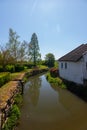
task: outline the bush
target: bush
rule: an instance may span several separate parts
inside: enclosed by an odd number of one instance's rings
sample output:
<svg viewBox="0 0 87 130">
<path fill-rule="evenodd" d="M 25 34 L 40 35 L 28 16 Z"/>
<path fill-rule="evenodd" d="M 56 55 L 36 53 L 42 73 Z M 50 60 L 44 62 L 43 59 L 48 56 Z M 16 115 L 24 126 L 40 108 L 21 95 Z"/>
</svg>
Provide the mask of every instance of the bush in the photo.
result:
<svg viewBox="0 0 87 130">
<path fill-rule="evenodd" d="M 0 72 L 3 72 L 3 66 L 0 65 Z"/>
<path fill-rule="evenodd" d="M 46 78 L 49 82 L 58 86 L 62 88 L 66 88 L 65 84 L 63 83 L 62 78 L 61 80 L 58 76 L 57 78 L 51 77 L 50 73 L 47 73 Z"/>
<path fill-rule="evenodd" d="M 10 81 L 10 73 L 8 72 L 4 73 L 1 73 L 0 76 L 0 88 L 2 86 L 9 81 Z"/>
<path fill-rule="evenodd" d="M 30 69 L 34 67 L 34 64 L 31 62 L 27 63 L 23 65 Z"/>
<path fill-rule="evenodd" d="M 6 67 L 6 71 L 11 72 L 11 73 L 15 72 L 15 68 L 14 65 L 7 65 Z"/>
<path fill-rule="evenodd" d="M 12 130 L 13 128 L 16 124 L 18 119 L 19 119 L 20 115 L 20 111 L 16 104 L 14 105 L 13 105 L 9 114 L 8 120 L 7 120 L 6 124 L 5 124 L 3 129 L 1 130 Z"/>
<path fill-rule="evenodd" d="M 59 76 L 58 69 L 56 68 L 52 68 L 51 67 L 50 72 L 51 77 L 58 77 Z"/>
<path fill-rule="evenodd" d="M 15 67 L 15 72 L 19 72 L 24 70 L 24 66 L 20 64 L 16 64 Z"/>
<path fill-rule="evenodd" d="M 17 94 L 15 98 L 14 99 L 14 104 L 15 104 L 20 107 L 22 104 L 23 99 L 21 94 Z"/>
</svg>

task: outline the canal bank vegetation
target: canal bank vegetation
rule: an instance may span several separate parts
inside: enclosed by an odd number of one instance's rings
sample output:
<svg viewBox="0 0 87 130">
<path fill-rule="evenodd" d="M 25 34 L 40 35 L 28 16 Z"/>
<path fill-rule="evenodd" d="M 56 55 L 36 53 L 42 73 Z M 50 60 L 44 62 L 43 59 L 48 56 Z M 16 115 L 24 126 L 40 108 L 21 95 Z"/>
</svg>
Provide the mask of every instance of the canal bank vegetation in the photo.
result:
<svg viewBox="0 0 87 130">
<path fill-rule="evenodd" d="M 2 86 L 9 81 L 10 81 L 10 73 L 8 72 L 3 72 L 5 73 L 0 73 L 0 88 Z"/>
<path fill-rule="evenodd" d="M 14 103 L 11 108 L 8 114 L 8 118 L 7 121 L 3 126 L 2 130 L 11 130 L 19 124 L 19 119 L 21 114 L 20 109 L 20 107 L 22 103 L 22 95 L 21 94 L 17 94 L 14 99 Z"/>
<path fill-rule="evenodd" d="M 66 88 L 66 86 L 61 78 L 59 78 L 58 74 L 59 76 L 58 71 L 58 69 L 56 68 L 51 68 L 50 70 L 46 75 L 46 79 L 52 84 L 64 89 Z"/>
<path fill-rule="evenodd" d="M 1 124 L 0 128 L 2 128 L 2 130 L 12 130 L 13 127 L 17 125 L 15 124 L 18 124 L 18 120 L 20 116 L 20 105 L 22 102 L 22 97 L 21 93 L 23 93 L 23 86 L 22 81 L 26 81 L 28 77 L 29 78 L 31 76 L 37 75 L 37 74 L 48 71 L 48 67 L 42 66 L 38 66 L 40 67 L 35 67 L 32 69 L 27 69 L 27 73 L 26 71 L 18 73 L 10 73 L 10 79 L 11 81 L 7 83 L 0 88 L 0 124 Z"/>
<path fill-rule="evenodd" d="M 54 85 L 58 86 L 62 88 L 66 88 L 68 90 L 82 99 L 87 102 L 87 86 L 80 85 L 73 82 L 68 81 L 63 79 L 59 77 L 58 69 L 54 67 L 55 68 L 51 68 L 47 74 L 46 77 L 49 82 L 54 86 L 56 86 Z"/>
<path fill-rule="evenodd" d="M 0 129 L 5 130 L 12 130 L 13 128 L 17 123 L 19 116 L 17 116 L 21 114 L 19 114 L 20 112 L 20 106 L 22 103 L 22 94 L 21 96 L 23 89 L 23 87 L 22 80 L 25 74 L 25 72 L 24 74 L 23 72 L 18 74 L 15 76 L 17 77 L 13 76 L 14 78 L 11 78 L 14 80 L 7 83 L 0 88 Z"/>
<path fill-rule="evenodd" d="M 32 69 L 27 70 L 26 74 L 26 78 L 39 74 L 45 72 L 49 70 L 50 69 L 46 66 L 44 66 L 40 65 L 40 66 L 35 67 Z"/>
</svg>

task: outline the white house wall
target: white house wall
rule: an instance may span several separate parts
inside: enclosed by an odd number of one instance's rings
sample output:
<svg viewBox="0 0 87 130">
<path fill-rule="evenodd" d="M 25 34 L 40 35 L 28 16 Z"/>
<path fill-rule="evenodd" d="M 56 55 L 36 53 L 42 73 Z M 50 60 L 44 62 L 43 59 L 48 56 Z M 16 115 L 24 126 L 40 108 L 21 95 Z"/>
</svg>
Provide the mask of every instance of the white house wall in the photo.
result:
<svg viewBox="0 0 87 130">
<path fill-rule="evenodd" d="M 79 62 L 59 62 L 59 71 L 60 77 L 61 77 L 69 81 L 72 81 L 79 84 L 83 84 L 83 68 L 82 70 L 83 62 L 81 61 Z M 67 67 L 65 70 L 65 63 L 67 63 Z M 61 63 L 63 63 L 63 68 L 61 68 Z"/>
<path fill-rule="evenodd" d="M 87 52 L 83 57 L 84 62 L 83 65 L 83 70 L 84 76 L 83 74 L 84 79 L 87 79 Z"/>
</svg>

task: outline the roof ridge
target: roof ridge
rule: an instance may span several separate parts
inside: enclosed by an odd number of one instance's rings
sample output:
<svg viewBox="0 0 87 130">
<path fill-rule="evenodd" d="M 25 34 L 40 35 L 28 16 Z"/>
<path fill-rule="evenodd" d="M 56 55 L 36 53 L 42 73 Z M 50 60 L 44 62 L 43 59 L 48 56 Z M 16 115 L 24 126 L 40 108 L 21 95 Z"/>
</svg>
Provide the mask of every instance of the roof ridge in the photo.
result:
<svg viewBox="0 0 87 130">
<path fill-rule="evenodd" d="M 86 51 L 87 51 L 87 42 L 86 44 L 82 44 L 71 51 L 66 54 L 60 58 L 59 57 L 59 61 L 77 61 L 81 58 L 83 53 Z"/>
</svg>

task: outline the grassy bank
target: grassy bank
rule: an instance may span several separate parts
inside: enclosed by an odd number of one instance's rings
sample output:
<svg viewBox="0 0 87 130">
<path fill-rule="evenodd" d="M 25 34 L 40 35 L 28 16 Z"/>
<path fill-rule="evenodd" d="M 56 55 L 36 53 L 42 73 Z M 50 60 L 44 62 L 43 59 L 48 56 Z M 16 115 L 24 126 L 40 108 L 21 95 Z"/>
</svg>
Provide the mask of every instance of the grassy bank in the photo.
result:
<svg viewBox="0 0 87 130">
<path fill-rule="evenodd" d="M 12 130 L 18 123 L 19 125 L 19 119 L 21 114 L 20 109 L 20 107 L 22 103 L 22 95 L 18 94 L 17 94 L 14 99 L 14 103 L 11 108 L 8 114 L 8 118 L 6 123 L 4 125 L 2 129 L 3 130 Z"/>
<path fill-rule="evenodd" d="M 48 81 L 49 82 L 52 84 L 53 84 L 61 88 L 65 89 L 66 87 L 67 86 L 63 83 L 62 79 L 61 79 L 58 77 L 52 77 L 50 73 L 50 72 L 46 74 L 46 78 Z"/>
</svg>

